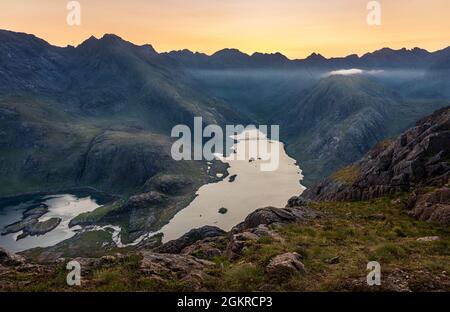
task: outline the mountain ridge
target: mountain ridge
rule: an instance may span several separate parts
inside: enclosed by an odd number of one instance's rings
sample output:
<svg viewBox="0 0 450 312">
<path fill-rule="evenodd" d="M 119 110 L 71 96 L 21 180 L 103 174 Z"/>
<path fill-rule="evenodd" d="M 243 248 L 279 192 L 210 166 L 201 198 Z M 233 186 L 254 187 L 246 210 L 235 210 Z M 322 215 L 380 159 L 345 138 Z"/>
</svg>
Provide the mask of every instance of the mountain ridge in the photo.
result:
<svg viewBox="0 0 450 312">
<path fill-rule="evenodd" d="M 100 39 L 93 36 L 85 40 L 76 46 L 76 48 L 90 41 L 113 40 L 119 40 L 133 45 L 137 47 L 148 47 L 156 53 L 162 55 L 169 55 L 175 58 L 179 58 L 187 55 L 213 59 L 221 56 L 243 58 L 250 60 L 256 56 L 260 58 L 265 57 L 269 58 L 275 56 L 288 62 L 295 64 L 299 64 L 311 62 L 323 62 L 332 64 L 348 59 L 361 62 L 361 65 L 367 66 L 366 61 L 371 62 L 375 61 L 375 65 L 379 65 L 376 59 L 378 57 L 385 58 L 387 57 L 408 58 L 432 57 L 430 56 L 445 54 L 450 48 L 450 46 L 432 52 L 422 48 L 416 47 L 409 49 L 405 48 L 393 49 L 388 47 L 384 47 L 374 51 L 361 54 L 361 56 L 355 54 L 351 54 L 344 56 L 325 57 L 316 52 L 312 52 L 309 56 L 302 59 L 296 58 L 289 58 L 278 51 L 266 53 L 256 51 L 251 54 L 244 53 L 235 48 L 223 48 L 209 55 L 205 53 L 196 51 L 196 52 L 186 49 L 178 50 L 174 50 L 158 53 L 151 44 L 137 45 L 124 39 L 117 35 L 109 33 L 105 33 Z M 46 41 L 31 34 L 0 29 L 0 33 L 6 33 L 29 36 L 39 40 L 55 48 L 64 49 L 74 47 L 69 45 L 62 47 L 52 45 Z M 402 63 L 398 59 L 396 62 Z"/>
</svg>

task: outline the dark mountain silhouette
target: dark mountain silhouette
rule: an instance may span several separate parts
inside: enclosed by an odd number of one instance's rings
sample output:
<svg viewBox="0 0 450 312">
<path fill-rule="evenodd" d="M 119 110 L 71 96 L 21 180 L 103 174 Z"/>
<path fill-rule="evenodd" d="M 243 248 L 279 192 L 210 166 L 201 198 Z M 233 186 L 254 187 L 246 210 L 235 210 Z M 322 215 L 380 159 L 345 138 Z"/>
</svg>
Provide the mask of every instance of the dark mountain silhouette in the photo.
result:
<svg viewBox="0 0 450 312">
<path fill-rule="evenodd" d="M 432 63 L 439 60 L 442 54 L 445 54 L 446 49 L 432 52 L 417 47 L 412 49 L 401 48 L 397 50 L 388 48 L 384 48 L 360 56 L 353 54 L 343 57 L 339 57 L 327 58 L 317 53 L 313 53 L 304 59 L 299 59 L 291 60 L 280 53 L 267 54 L 257 53 L 250 55 L 244 53 L 236 49 L 223 49 L 209 56 L 202 53 L 194 53 L 188 50 L 174 51 L 168 53 L 164 53 L 188 67 L 193 68 L 242 68 L 275 67 L 286 67 L 287 64 L 290 68 L 316 67 L 329 69 L 358 67 L 363 69 L 390 68 L 392 69 L 397 68 L 426 68 Z"/>
</svg>

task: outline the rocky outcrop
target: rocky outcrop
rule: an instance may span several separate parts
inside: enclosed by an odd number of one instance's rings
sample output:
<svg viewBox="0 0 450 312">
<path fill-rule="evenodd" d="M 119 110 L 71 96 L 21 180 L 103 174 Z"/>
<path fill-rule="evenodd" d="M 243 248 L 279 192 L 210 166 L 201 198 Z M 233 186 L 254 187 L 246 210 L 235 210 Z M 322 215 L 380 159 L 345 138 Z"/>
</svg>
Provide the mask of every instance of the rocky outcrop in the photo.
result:
<svg viewBox="0 0 450 312">
<path fill-rule="evenodd" d="M 269 226 L 283 225 L 284 224 L 305 222 L 318 217 L 321 215 L 317 210 L 305 207 L 291 207 L 283 208 L 265 207 L 257 210 L 250 214 L 243 222 L 236 226 L 231 231 L 231 235 L 224 254 L 228 259 L 233 260 L 242 256 L 248 245 L 249 245 L 263 237 L 265 237 L 277 241 L 282 241 L 282 239 L 276 232 L 271 230 Z"/>
<path fill-rule="evenodd" d="M 207 238 L 196 242 L 182 249 L 181 254 L 190 255 L 200 259 L 212 260 L 215 258 L 223 255 L 223 248 L 227 243 L 226 237 L 222 236 L 216 236 L 218 237 Z"/>
<path fill-rule="evenodd" d="M 379 144 L 360 161 L 352 166 L 352 170 L 356 172 L 354 182 L 344 178 L 338 173 L 308 190 L 301 197 L 312 200 L 366 200 L 401 191 L 406 191 L 424 186 L 442 186 L 449 182 L 450 174 L 450 108 L 445 108 L 418 122 L 416 126 L 402 134 L 399 138 L 392 142 L 383 143 Z"/>
<path fill-rule="evenodd" d="M 215 257 L 224 255 L 229 259 L 236 259 L 241 257 L 247 246 L 261 238 L 264 237 L 277 241 L 283 240 L 277 233 L 269 228 L 270 225 L 279 225 L 297 222 L 304 222 L 320 216 L 319 211 L 305 207 L 298 207 L 280 208 L 268 207 L 259 209 L 250 214 L 242 223 L 236 226 L 228 233 L 216 227 L 211 226 L 207 226 L 197 229 L 193 229 L 178 239 L 166 243 L 152 250 L 155 252 L 167 254 L 178 254 L 193 255 L 196 257 L 204 259 L 212 259 Z"/>
<path fill-rule="evenodd" d="M 277 224 L 281 224 L 297 222 L 301 222 L 309 219 L 318 217 L 320 215 L 316 210 L 305 207 L 290 207 L 282 209 L 279 208 L 269 207 L 258 209 L 252 213 L 241 223 L 233 228 L 232 231 L 233 233 L 242 232 L 247 229 L 255 228 L 262 224 L 266 225 Z"/>
<path fill-rule="evenodd" d="M 270 230 L 266 224 L 261 224 L 254 228 L 247 229 L 242 232 L 232 235 L 227 245 L 225 252 L 226 257 L 231 260 L 236 259 L 242 256 L 248 246 L 253 244 L 256 241 L 264 237 L 276 241 L 282 242 L 283 240 L 279 234 L 274 231 Z"/>
<path fill-rule="evenodd" d="M 231 238 L 227 245 L 225 252 L 226 257 L 231 260 L 239 259 L 244 253 L 247 247 L 259 239 L 259 238 L 256 234 L 249 232 L 244 232 L 242 233 L 234 234 Z"/>
<path fill-rule="evenodd" d="M 184 248 L 193 244 L 198 241 L 203 240 L 207 238 L 218 237 L 225 235 L 226 232 L 217 227 L 211 226 L 205 226 L 200 228 L 191 230 L 178 239 L 170 241 L 159 247 L 155 249 L 156 252 L 163 253 L 168 253 L 177 254 L 181 253 Z"/>
<path fill-rule="evenodd" d="M 408 213 L 412 216 L 418 219 L 446 225 L 450 224 L 450 187 L 443 187 L 434 190 L 430 192 L 421 194 L 416 192 L 411 196 L 406 207 L 410 209 Z"/>
</svg>

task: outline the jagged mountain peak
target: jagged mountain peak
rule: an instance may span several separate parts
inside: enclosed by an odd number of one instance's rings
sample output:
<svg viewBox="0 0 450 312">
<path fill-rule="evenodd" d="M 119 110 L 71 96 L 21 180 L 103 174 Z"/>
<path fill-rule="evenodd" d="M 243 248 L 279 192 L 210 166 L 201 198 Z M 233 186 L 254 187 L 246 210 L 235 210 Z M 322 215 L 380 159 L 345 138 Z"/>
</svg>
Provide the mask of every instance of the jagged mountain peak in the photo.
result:
<svg viewBox="0 0 450 312">
<path fill-rule="evenodd" d="M 289 59 L 284 55 L 278 52 L 272 53 L 266 53 L 256 52 L 252 54 L 251 57 L 253 60 L 260 61 L 264 62 L 265 61 L 270 62 L 274 63 L 272 62 L 282 63 L 289 62 Z"/>
<path fill-rule="evenodd" d="M 380 49 L 373 52 L 367 53 L 363 56 L 376 55 L 390 55 L 394 54 L 409 55 L 418 55 L 431 54 L 427 50 L 416 47 L 411 49 L 404 48 L 398 49 L 394 49 L 385 47 L 385 48 Z"/>
<path fill-rule="evenodd" d="M 304 60 L 309 61 L 322 61 L 327 60 L 326 58 L 319 53 L 317 53 L 315 52 L 311 54 Z"/>
<path fill-rule="evenodd" d="M 140 46 L 133 43 L 125 40 L 119 36 L 114 34 L 105 34 L 100 38 L 93 36 L 90 37 L 75 48 L 79 49 L 99 49 L 119 47 L 137 48 L 144 49 L 152 54 L 157 54 L 157 52 L 152 45 L 148 44 L 142 45 Z"/>
</svg>

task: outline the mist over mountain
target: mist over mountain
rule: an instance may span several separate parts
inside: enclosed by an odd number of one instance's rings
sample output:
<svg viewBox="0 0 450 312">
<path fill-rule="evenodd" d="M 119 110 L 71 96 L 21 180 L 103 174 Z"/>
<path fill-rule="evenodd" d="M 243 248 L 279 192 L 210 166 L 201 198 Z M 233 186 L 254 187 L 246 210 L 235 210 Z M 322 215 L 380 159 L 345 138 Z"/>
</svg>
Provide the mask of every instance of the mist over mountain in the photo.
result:
<svg viewBox="0 0 450 312">
<path fill-rule="evenodd" d="M 404 129 L 410 126 L 422 115 L 431 112 L 440 107 L 440 103 L 411 103 L 404 99 L 396 92 L 369 76 L 358 74 L 349 76 L 335 75 L 322 79 L 301 98 L 296 105 L 286 108 L 285 113 L 275 118 L 282 126 L 283 136 L 289 144 L 288 149 L 303 166 L 306 173 L 306 182 L 311 183 L 360 158 L 364 153 L 378 142 L 390 137 L 394 136 Z"/>
<path fill-rule="evenodd" d="M 244 56 L 235 50 L 230 54 L 239 55 L 238 62 L 227 61 L 221 63 L 203 55 L 203 63 L 194 65 L 178 59 L 198 81 L 205 92 L 222 99 L 238 111 L 249 116 L 263 124 L 280 124 L 282 139 L 288 144 L 287 149 L 302 165 L 305 175 L 304 183 L 310 185 L 339 168 L 358 159 L 378 141 L 394 136 L 411 125 L 418 119 L 449 103 L 448 86 L 449 77 L 444 64 L 449 64 L 446 49 L 432 53 L 417 48 L 410 50 L 405 49 L 395 50 L 385 48 L 362 56 L 353 55 L 343 58 L 327 59 L 315 53 L 304 60 L 286 61 L 277 65 L 268 61 L 265 66 L 258 65 L 249 55 Z"/>
</svg>

